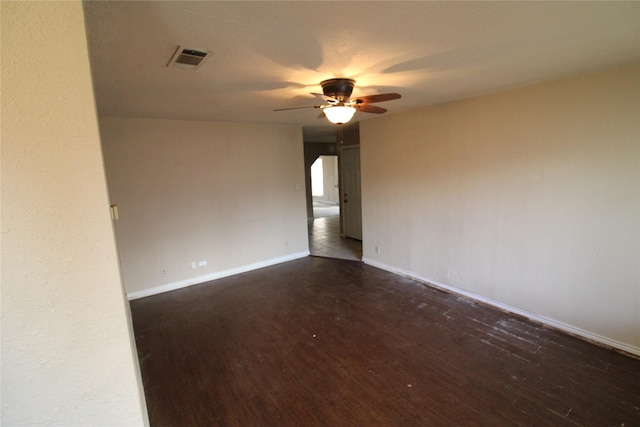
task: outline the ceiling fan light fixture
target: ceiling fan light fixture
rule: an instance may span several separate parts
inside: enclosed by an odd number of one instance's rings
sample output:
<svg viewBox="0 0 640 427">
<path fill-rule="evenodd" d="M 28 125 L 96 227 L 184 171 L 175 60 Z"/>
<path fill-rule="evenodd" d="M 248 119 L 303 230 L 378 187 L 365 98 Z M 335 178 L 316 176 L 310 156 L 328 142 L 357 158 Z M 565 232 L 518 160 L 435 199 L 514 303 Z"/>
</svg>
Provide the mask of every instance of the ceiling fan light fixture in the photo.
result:
<svg viewBox="0 0 640 427">
<path fill-rule="evenodd" d="M 328 106 L 323 108 L 323 112 L 329 121 L 336 124 L 343 124 L 349 122 L 352 118 L 355 113 L 356 108 L 349 106 Z"/>
</svg>

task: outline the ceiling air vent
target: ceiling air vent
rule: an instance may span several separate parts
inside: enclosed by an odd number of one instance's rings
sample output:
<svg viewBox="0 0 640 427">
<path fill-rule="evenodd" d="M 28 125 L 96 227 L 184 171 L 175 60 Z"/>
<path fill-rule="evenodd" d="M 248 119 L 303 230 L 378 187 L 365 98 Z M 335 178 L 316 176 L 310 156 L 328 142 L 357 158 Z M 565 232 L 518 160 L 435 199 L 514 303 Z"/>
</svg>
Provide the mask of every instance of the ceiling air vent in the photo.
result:
<svg viewBox="0 0 640 427">
<path fill-rule="evenodd" d="M 170 67 L 174 67 L 195 70 L 201 66 L 209 56 L 211 52 L 179 46 L 168 65 Z"/>
</svg>

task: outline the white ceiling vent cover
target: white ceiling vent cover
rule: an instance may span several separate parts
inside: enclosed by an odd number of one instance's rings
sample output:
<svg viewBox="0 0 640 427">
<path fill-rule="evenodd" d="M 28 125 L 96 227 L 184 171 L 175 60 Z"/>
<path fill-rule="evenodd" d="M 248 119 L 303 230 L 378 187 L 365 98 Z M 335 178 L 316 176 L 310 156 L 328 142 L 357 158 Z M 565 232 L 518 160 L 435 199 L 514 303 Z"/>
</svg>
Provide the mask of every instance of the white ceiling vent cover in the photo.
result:
<svg viewBox="0 0 640 427">
<path fill-rule="evenodd" d="M 186 69 L 195 70 L 199 68 L 206 60 L 210 56 L 211 52 L 198 49 L 188 48 L 184 48 L 183 46 L 179 46 L 167 66 L 170 67 L 176 67 Z"/>
</svg>

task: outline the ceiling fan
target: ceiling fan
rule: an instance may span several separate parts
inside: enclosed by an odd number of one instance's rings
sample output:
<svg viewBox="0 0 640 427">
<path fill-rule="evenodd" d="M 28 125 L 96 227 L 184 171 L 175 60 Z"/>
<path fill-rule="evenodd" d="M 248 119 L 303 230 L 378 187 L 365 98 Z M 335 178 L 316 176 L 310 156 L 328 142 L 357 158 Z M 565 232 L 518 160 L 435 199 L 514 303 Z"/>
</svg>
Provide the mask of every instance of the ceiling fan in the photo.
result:
<svg viewBox="0 0 640 427">
<path fill-rule="evenodd" d="M 384 108 L 372 105 L 370 104 L 393 100 L 401 98 L 401 95 L 397 93 L 388 93 L 358 97 L 353 99 L 350 98 L 355 84 L 355 80 L 344 78 L 335 78 L 322 81 L 320 84 L 323 90 L 323 94 L 315 93 L 310 94 L 322 98 L 327 104 L 309 106 L 274 109 L 274 111 L 279 111 L 308 108 L 320 108 L 322 111 L 318 118 L 326 117 L 330 122 L 338 124 L 343 124 L 349 122 L 357 110 L 358 111 L 376 114 L 381 114 L 388 111 Z"/>
</svg>

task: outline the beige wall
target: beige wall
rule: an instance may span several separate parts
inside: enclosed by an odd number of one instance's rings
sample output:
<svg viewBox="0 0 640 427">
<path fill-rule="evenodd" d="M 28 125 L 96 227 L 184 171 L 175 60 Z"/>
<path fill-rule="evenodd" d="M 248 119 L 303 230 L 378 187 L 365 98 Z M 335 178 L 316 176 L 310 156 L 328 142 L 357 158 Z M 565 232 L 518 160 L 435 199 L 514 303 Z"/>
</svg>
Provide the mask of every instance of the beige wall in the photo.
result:
<svg viewBox="0 0 640 427">
<path fill-rule="evenodd" d="M 640 354 L 640 67 L 634 66 L 364 121 L 360 124 L 361 142 L 364 243 L 364 259 L 368 263 L 453 288 L 534 315 L 547 322 Z"/>
<path fill-rule="evenodd" d="M 81 2 L 2 2 L 2 162 L 2 273 L 1 290 L 2 334 L 1 395 L 2 401 L 1 424 L 5 426 L 29 425 L 46 426 L 85 426 L 89 425 L 136 426 L 145 424 L 146 416 L 137 379 L 137 365 L 130 335 L 130 320 L 119 274 L 91 84 Z"/>
<path fill-rule="evenodd" d="M 111 200 L 118 205 L 120 218 L 116 223 L 116 231 L 126 290 L 131 298 L 208 280 L 254 267 L 308 255 L 302 133 L 300 127 L 269 125 L 112 118 L 102 117 L 100 122 Z M 190 262 L 207 260 L 207 265 L 193 269 Z"/>
<path fill-rule="evenodd" d="M 323 186 L 324 192 L 323 196 L 318 199 L 328 203 L 338 204 L 339 199 L 338 186 L 338 168 L 337 170 L 338 162 L 337 155 L 333 156 L 321 156 L 323 163 Z"/>
</svg>

